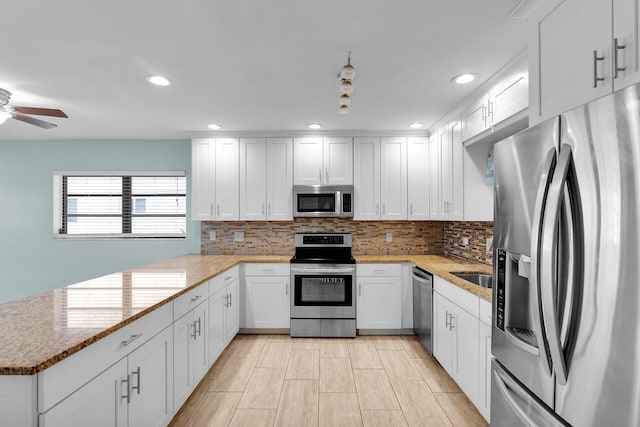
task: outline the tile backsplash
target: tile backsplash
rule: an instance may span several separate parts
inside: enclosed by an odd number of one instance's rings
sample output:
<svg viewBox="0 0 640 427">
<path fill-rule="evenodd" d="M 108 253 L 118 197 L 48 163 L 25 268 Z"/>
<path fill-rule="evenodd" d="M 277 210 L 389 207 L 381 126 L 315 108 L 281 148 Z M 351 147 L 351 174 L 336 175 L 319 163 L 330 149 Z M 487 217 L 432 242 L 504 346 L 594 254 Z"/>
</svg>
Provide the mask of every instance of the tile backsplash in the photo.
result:
<svg viewBox="0 0 640 427">
<path fill-rule="evenodd" d="M 297 218 L 290 222 L 203 222 L 201 226 L 201 254 L 229 254 L 240 253 L 247 254 L 284 255 L 293 254 L 294 246 L 294 234 L 298 232 L 351 232 L 353 236 L 353 253 L 356 255 L 413 253 L 418 254 L 444 254 L 444 223 L 432 221 L 358 221 L 334 218 Z M 238 231 L 244 231 L 244 242 L 234 241 L 234 234 Z M 216 241 L 209 240 L 210 231 L 216 231 Z M 392 242 L 386 242 L 386 233 L 392 233 Z"/>
<path fill-rule="evenodd" d="M 292 255 L 294 248 L 293 237 L 296 232 L 351 232 L 353 236 L 353 254 L 358 255 L 397 254 L 445 254 L 491 265 L 491 251 L 486 252 L 486 238 L 492 237 L 492 222 L 448 222 L 426 221 L 356 221 L 348 219 L 326 218 L 297 218 L 292 221 L 280 222 L 253 221 L 241 222 L 201 222 L 201 254 L 235 254 Z M 234 232 L 244 232 L 244 241 L 234 241 Z M 469 245 L 462 244 L 462 237 L 469 237 Z M 386 242 L 387 232 L 392 234 L 392 242 Z M 210 240 L 210 231 L 215 231 L 216 240 Z"/>
<path fill-rule="evenodd" d="M 487 248 L 487 239 L 492 240 L 493 235 L 492 222 L 464 222 L 457 221 L 453 222 L 446 222 L 444 228 L 444 236 L 445 244 L 444 253 L 448 255 L 490 265 L 492 265 L 492 247 Z M 468 245 L 463 242 L 463 238 L 469 238 Z"/>
</svg>

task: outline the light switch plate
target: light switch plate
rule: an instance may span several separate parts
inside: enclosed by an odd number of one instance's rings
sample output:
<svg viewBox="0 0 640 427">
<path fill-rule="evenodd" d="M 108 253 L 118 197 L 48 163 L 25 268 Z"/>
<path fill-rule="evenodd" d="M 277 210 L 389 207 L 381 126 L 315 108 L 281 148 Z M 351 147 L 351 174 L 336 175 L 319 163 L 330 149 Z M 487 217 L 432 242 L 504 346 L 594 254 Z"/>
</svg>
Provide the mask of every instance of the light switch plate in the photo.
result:
<svg viewBox="0 0 640 427">
<path fill-rule="evenodd" d="M 391 232 L 387 232 L 386 235 L 386 242 L 393 242 L 393 233 Z"/>
<path fill-rule="evenodd" d="M 243 231 L 238 231 L 234 232 L 234 241 L 238 242 L 242 242 L 245 240 L 244 233 Z"/>
<path fill-rule="evenodd" d="M 463 245 L 469 245 L 469 238 L 467 237 L 463 237 L 462 240 Z"/>
<path fill-rule="evenodd" d="M 211 241 L 215 241 L 217 239 L 217 235 L 216 231 L 209 231 L 209 240 Z"/>
</svg>

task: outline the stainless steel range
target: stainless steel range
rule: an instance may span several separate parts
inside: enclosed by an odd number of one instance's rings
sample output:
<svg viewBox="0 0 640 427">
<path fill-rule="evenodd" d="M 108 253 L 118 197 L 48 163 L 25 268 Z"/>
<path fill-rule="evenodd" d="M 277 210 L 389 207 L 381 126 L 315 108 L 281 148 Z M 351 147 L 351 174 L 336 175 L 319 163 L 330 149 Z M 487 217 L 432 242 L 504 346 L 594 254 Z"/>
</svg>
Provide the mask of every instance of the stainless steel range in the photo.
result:
<svg viewBox="0 0 640 427">
<path fill-rule="evenodd" d="M 300 233 L 295 235 L 295 254 L 291 261 L 292 290 L 291 297 L 291 320 L 290 333 L 292 337 L 355 337 L 356 331 L 355 259 L 351 256 L 352 238 L 350 233 Z"/>
</svg>

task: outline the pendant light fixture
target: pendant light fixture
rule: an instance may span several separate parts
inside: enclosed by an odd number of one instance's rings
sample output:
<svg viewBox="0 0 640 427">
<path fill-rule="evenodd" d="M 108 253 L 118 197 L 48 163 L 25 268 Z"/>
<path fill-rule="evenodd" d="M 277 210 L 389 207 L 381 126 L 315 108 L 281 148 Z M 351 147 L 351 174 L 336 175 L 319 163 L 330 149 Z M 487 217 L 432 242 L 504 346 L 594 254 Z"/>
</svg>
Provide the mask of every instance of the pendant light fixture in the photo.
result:
<svg viewBox="0 0 640 427">
<path fill-rule="evenodd" d="M 353 91 L 353 86 L 352 82 L 356 75 L 355 68 L 351 65 L 350 60 L 351 52 L 349 52 L 347 64 L 343 67 L 337 76 L 340 84 L 339 89 L 340 93 L 339 102 L 339 114 L 345 114 L 349 113 L 351 101 L 350 95 Z"/>
</svg>

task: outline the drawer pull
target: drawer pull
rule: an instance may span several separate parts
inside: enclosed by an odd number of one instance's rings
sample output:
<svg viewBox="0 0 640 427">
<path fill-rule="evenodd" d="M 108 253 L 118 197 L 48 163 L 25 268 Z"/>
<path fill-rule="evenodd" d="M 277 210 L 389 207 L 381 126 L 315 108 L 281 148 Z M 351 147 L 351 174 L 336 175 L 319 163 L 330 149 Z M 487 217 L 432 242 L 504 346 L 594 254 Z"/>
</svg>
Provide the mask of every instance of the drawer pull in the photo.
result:
<svg viewBox="0 0 640 427">
<path fill-rule="evenodd" d="M 127 346 L 144 334 L 140 333 L 139 334 L 131 335 L 131 337 L 127 340 L 122 341 L 121 344 L 122 347 L 126 347 Z"/>
<path fill-rule="evenodd" d="M 195 296 L 190 299 L 191 303 L 192 303 L 196 301 L 202 297 L 202 295 L 197 295 Z"/>
<path fill-rule="evenodd" d="M 385 272 L 385 270 L 383 269 L 374 269 L 373 272 L 379 274 L 384 274 Z"/>
<path fill-rule="evenodd" d="M 228 280 L 232 279 L 233 276 L 228 276 L 224 278 L 224 281 L 228 281 Z"/>
</svg>

